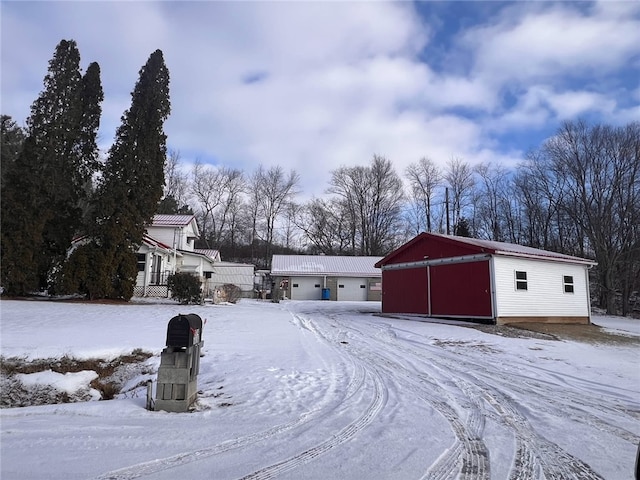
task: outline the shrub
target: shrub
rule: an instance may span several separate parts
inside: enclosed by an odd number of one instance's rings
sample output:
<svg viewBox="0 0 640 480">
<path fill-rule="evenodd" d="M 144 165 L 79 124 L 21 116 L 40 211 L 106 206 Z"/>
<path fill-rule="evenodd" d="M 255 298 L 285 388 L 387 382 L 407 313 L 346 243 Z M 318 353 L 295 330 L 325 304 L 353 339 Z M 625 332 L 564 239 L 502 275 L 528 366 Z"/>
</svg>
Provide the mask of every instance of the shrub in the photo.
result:
<svg viewBox="0 0 640 480">
<path fill-rule="evenodd" d="M 235 304 L 241 297 L 242 292 L 240 287 L 236 285 L 232 284 L 224 284 L 221 288 L 223 292 L 224 297 L 226 301 Z"/>
<path fill-rule="evenodd" d="M 195 276 L 187 273 L 177 273 L 168 277 L 167 283 L 168 287 L 171 292 L 171 298 L 178 301 L 182 304 L 201 303 L 203 296 L 199 279 Z"/>
</svg>

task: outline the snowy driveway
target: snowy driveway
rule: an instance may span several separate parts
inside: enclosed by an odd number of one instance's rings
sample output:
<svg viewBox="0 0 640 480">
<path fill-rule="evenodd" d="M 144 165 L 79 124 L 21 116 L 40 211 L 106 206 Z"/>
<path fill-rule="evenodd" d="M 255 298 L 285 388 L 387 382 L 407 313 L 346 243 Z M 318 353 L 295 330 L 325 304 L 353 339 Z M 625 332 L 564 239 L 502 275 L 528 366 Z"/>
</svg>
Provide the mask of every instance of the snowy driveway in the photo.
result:
<svg viewBox="0 0 640 480">
<path fill-rule="evenodd" d="M 600 345 L 535 338 L 505 338 L 464 326 L 379 317 L 379 303 L 353 302 L 285 302 L 275 304 L 247 301 L 235 306 L 198 306 L 190 310 L 208 319 L 205 334 L 206 351 L 199 380 L 201 409 L 193 414 L 171 414 L 145 411 L 142 396 L 134 392 L 119 400 L 2 410 L 2 478 L 199 479 L 551 479 L 633 479 L 633 460 L 640 437 L 639 337 L 625 345 Z M 69 354 L 107 352 L 124 341 L 158 352 L 162 347 L 165 321 L 184 307 L 162 306 L 48 305 L 33 313 L 31 302 L 2 302 L 2 348 L 5 352 L 56 351 L 56 342 Z M 82 338 L 82 349 L 63 333 L 80 316 L 93 319 L 102 334 Z M 17 320 L 30 324 L 30 336 L 23 331 Z"/>
</svg>

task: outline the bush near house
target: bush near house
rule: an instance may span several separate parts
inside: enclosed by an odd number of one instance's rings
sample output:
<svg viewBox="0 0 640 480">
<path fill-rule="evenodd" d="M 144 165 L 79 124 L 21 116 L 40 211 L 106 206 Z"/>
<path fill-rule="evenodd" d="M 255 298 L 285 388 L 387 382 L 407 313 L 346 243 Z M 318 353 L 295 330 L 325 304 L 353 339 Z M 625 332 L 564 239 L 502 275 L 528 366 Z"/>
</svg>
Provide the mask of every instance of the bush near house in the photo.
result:
<svg viewBox="0 0 640 480">
<path fill-rule="evenodd" d="M 221 288 L 221 292 L 224 300 L 230 303 L 237 303 L 240 299 L 242 295 L 242 290 L 237 285 L 231 284 L 224 284 Z"/>
<path fill-rule="evenodd" d="M 168 277 L 167 282 L 168 287 L 171 292 L 171 298 L 178 301 L 184 305 L 193 303 L 198 304 L 202 303 L 203 295 L 199 279 L 195 276 L 188 273 L 177 273 Z"/>
</svg>

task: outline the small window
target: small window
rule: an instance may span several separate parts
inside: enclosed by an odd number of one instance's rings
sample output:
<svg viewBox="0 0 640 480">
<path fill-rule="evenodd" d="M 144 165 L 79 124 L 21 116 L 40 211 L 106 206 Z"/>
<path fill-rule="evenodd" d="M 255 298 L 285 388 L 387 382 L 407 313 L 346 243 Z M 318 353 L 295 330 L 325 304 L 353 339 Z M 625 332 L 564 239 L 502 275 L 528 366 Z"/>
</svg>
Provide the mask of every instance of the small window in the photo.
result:
<svg viewBox="0 0 640 480">
<path fill-rule="evenodd" d="M 206 279 L 211 279 L 212 277 L 212 273 L 214 272 L 206 271 L 208 272 L 204 272 L 204 275 Z"/>
<path fill-rule="evenodd" d="M 564 277 L 563 275 L 563 280 L 564 292 L 567 293 L 574 293 L 574 283 L 573 276 L 569 276 L 565 275 Z"/>
<path fill-rule="evenodd" d="M 339 288 L 344 288 L 344 285 L 338 285 Z"/>
<path fill-rule="evenodd" d="M 365 289 L 366 287 L 366 285 L 360 285 L 361 290 L 362 289 Z"/>
<path fill-rule="evenodd" d="M 314 287 L 316 288 L 320 288 L 320 284 L 315 284 Z"/>
<path fill-rule="evenodd" d="M 293 288 L 298 288 L 299 286 L 299 284 L 295 283 L 293 284 Z"/>
<path fill-rule="evenodd" d="M 523 271 L 515 271 L 515 284 L 516 290 L 528 290 L 527 279 L 527 272 Z"/>
<path fill-rule="evenodd" d="M 138 253 L 137 256 L 137 271 L 140 272 L 145 270 L 146 260 L 146 254 L 142 254 Z"/>
</svg>

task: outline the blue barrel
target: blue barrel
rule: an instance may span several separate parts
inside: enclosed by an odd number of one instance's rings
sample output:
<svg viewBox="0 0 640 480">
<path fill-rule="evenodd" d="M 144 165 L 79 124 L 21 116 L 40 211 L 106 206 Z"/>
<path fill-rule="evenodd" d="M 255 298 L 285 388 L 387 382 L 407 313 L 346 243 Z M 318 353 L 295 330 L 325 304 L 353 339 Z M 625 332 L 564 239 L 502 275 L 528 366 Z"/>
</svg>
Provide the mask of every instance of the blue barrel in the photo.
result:
<svg viewBox="0 0 640 480">
<path fill-rule="evenodd" d="M 330 289 L 328 288 L 323 288 L 322 291 L 322 300 L 329 300 L 330 298 Z"/>
</svg>

